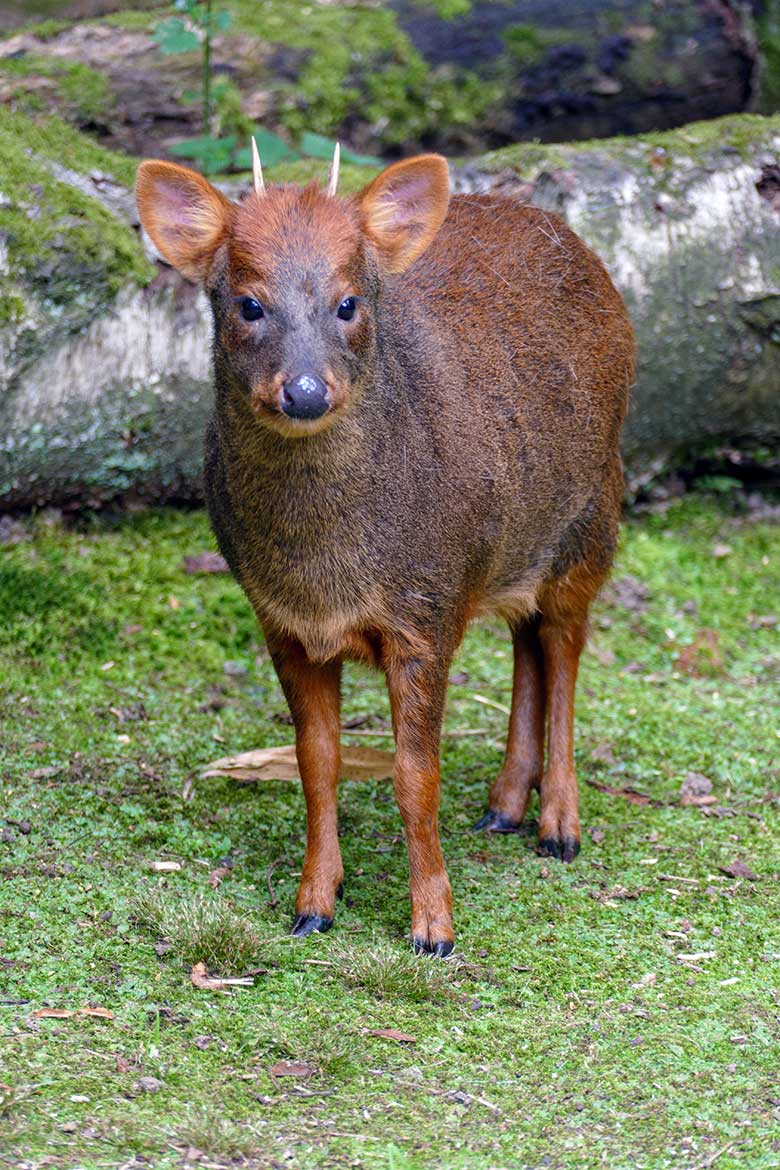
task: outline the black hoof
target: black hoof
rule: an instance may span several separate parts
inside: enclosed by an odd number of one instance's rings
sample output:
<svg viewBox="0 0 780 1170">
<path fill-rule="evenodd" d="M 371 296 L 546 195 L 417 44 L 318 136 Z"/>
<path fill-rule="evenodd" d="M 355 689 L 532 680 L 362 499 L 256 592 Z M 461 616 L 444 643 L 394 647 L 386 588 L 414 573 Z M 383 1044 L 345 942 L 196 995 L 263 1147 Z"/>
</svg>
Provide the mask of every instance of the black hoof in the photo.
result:
<svg viewBox="0 0 780 1170">
<path fill-rule="evenodd" d="M 454 941 L 448 940 L 440 941 L 432 946 L 427 939 L 414 937 L 412 940 L 412 946 L 415 954 L 423 954 L 435 957 L 443 958 L 451 954 L 454 948 Z"/>
<path fill-rule="evenodd" d="M 518 831 L 520 827 L 520 822 L 515 822 L 499 811 L 489 809 L 485 815 L 475 824 L 472 827 L 474 831 L 486 831 L 500 833 L 513 833 Z"/>
<path fill-rule="evenodd" d="M 551 857 L 566 863 L 573 862 L 580 850 L 580 843 L 575 837 L 566 837 L 561 840 L 556 838 L 545 838 L 539 842 L 539 853 L 543 856 Z"/>
<path fill-rule="evenodd" d="M 317 914 L 297 914 L 294 921 L 291 931 L 291 935 L 302 938 L 314 932 L 326 932 L 333 924 L 333 918 Z"/>
</svg>

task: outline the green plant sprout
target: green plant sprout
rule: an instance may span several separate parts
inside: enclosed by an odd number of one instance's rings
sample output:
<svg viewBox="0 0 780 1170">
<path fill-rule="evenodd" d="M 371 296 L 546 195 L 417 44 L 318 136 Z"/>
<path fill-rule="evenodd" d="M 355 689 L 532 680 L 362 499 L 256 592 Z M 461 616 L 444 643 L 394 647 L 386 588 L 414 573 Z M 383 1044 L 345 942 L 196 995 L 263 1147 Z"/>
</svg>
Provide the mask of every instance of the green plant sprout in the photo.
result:
<svg viewBox="0 0 780 1170">
<path fill-rule="evenodd" d="M 214 79 L 212 62 L 213 38 L 216 32 L 225 32 L 231 25 L 231 14 L 223 9 L 215 9 L 213 0 L 176 0 L 174 7 L 179 15 L 173 15 L 156 25 L 154 38 L 163 54 L 171 55 L 202 51 L 201 93 L 185 95 L 201 102 L 201 134 L 174 144 L 170 147 L 171 154 L 191 160 L 206 174 L 251 169 L 251 146 L 239 144 L 239 137 L 244 141 L 254 135 L 265 167 L 269 168 L 280 162 L 294 162 L 304 157 L 330 160 L 335 143 L 322 135 L 307 131 L 302 132 L 296 149 L 274 132 L 259 126 L 253 127 L 240 111 L 240 95 L 235 85 L 226 78 Z M 342 149 L 343 160 L 359 165 L 376 166 L 381 160 Z M 227 121 L 237 128 L 237 133 L 221 134 Z"/>
</svg>

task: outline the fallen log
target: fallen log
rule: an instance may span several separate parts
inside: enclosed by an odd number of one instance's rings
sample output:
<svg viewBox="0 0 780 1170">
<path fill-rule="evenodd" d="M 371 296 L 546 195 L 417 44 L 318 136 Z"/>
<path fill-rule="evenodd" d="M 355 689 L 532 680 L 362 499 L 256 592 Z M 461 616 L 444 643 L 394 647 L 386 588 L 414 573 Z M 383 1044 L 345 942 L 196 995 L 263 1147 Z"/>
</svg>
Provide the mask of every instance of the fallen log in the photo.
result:
<svg viewBox="0 0 780 1170">
<path fill-rule="evenodd" d="M 63 151 L 62 134 L 19 124 L 14 144 L 8 114 L 0 125 L 0 163 L 15 167 L 13 184 L 0 179 L 1 296 L 0 335 L 0 507 L 6 510 L 52 503 L 101 504 L 113 499 L 199 500 L 201 438 L 211 399 L 209 319 L 204 297 L 174 273 L 145 259 L 127 186 L 133 163 L 90 146 L 77 157 L 75 137 Z M 719 440 L 776 441 L 780 430 L 780 117 L 739 116 L 651 136 L 566 145 L 518 145 L 452 169 L 457 191 L 501 190 L 561 213 L 604 259 L 628 303 L 639 342 L 639 377 L 623 440 L 633 484 Z M 367 181 L 366 168 L 343 170 L 345 191 Z M 48 222 L 54 205 L 61 218 Z"/>
</svg>

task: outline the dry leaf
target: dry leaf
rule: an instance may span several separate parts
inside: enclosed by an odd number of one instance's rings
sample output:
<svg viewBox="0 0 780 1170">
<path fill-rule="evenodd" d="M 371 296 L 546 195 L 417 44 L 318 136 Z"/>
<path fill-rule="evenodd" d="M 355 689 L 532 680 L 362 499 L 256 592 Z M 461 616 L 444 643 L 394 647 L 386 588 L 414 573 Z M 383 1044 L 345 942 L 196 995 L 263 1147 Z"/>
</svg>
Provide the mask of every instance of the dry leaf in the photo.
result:
<svg viewBox="0 0 780 1170">
<path fill-rule="evenodd" d="M 717 798 L 713 795 L 704 795 L 698 796 L 691 796 L 683 797 L 680 802 L 682 806 L 698 807 L 704 809 L 717 803 Z"/>
<path fill-rule="evenodd" d="M 416 1044 L 416 1037 L 413 1036 L 394 1028 L 377 1028 L 375 1029 L 369 1029 L 369 1034 L 376 1037 L 393 1041 L 405 1044 Z"/>
<path fill-rule="evenodd" d="M 126 1073 L 130 1071 L 131 1067 L 131 1062 L 125 1057 L 120 1054 L 115 1055 L 116 1070 L 120 1073 Z"/>
<path fill-rule="evenodd" d="M 142 1076 L 138 1081 L 136 1086 L 141 1092 L 150 1093 L 155 1093 L 160 1091 L 163 1087 L 163 1082 L 157 1078 L 152 1076 Z"/>
<path fill-rule="evenodd" d="M 705 807 L 716 803 L 717 799 L 712 793 L 712 781 L 702 774 L 695 772 L 688 772 L 683 781 L 680 791 L 680 802 L 682 806 Z"/>
<path fill-rule="evenodd" d="M 751 629 L 757 630 L 762 629 L 773 629 L 780 623 L 780 619 L 774 614 L 756 615 L 751 613 L 747 615 L 746 620 Z M 31 750 L 31 747 L 25 750 Z"/>
<path fill-rule="evenodd" d="M 750 881 L 755 881 L 759 880 L 757 875 L 741 860 L 738 859 L 726 866 L 718 867 L 720 873 L 733 878 L 743 878 Z"/>
<path fill-rule="evenodd" d="M 639 791 L 629 786 L 623 787 L 619 787 L 603 784 L 593 780 L 587 780 L 587 783 L 598 791 L 608 795 L 619 796 L 624 798 L 637 805 L 643 806 L 662 807 L 664 802 L 652 798 L 647 794 Z"/>
<path fill-rule="evenodd" d="M 191 982 L 197 989 L 215 991 L 227 994 L 230 986 L 253 986 L 254 980 L 250 977 L 219 977 L 209 975 L 205 963 L 199 962 L 192 967 L 191 974 Z"/>
<path fill-rule="evenodd" d="M 180 871 L 182 867 L 181 863 L 175 861 L 161 860 L 155 860 L 148 863 L 148 868 L 155 872 L 164 873 Z"/>
<path fill-rule="evenodd" d="M 733 549 L 730 545 L 723 543 L 717 543 L 711 548 L 712 556 L 717 559 L 722 559 L 729 556 L 733 553 Z"/>
<path fill-rule="evenodd" d="M 199 554 L 184 556 L 181 568 L 188 574 L 215 573 L 229 573 L 229 566 L 223 557 L 217 552 L 207 551 Z"/>
<path fill-rule="evenodd" d="M 308 1078 L 314 1075 L 317 1069 L 303 1062 L 282 1060 L 271 1066 L 268 1070 L 269 1075 L 273 1077 L 289 1077 Z"/>
<path fill-rule="evenodd" d="M 225 983 L 221 979 L 209 976 L 206 966 L 202 961 L 193 966 L 191 973 L 191 984 L 198 989 L 218 991 L 223 993 L 227 993 L 227 989 Z"/>
<path fill-rule="evenodd" d="M 300 779 L 294 745 L 250 751 L 215 761 L 203 772 L 203 777 L 226 776 L 245 782 L 265 780 L 293 780 Z M 392 779 L 394 756 L 390 753 L 367 747 L 343 746 L 341 753 L 341 778 L 355 780 Z"/>
<path fill-rule="evenodd" d="M 712 791 L 712 781 L 703 774 L 695 772 L 688 772 L 685 777 L 681 786 L 680 795 L 684 803 L 686 797 L 697 797 L 705 795 L 709 795 Z"/>
<path fill-rule="evenodd" d="M 29 779 L 34 780 L 45 779 L 57 774 L 61 769 L 57 766 L 53 766 L 44 766 L 30 771 L 28 774 Z"/>
<path fill-rule="evenodd" d="M 114 1020 L 114 1013 L 107 1009 L 100 1007 L 95 1008 L 91 1007 L 83 1007 L 76 1009 L 62 1009 L 44 1008 L 35 1010 L 32 1014 L 34 1018 L 58 1018 L 62 1019 L 71 1018 L 77 1016 L 86 1016 Z"/>
<path fill-rule="evenodd" d="M 209 885 L 215 889 L 220 885 L 224 878 L 230 874 L 231 867 L 224 865 L 219 865 L 209 874 Z"/>
</svg>

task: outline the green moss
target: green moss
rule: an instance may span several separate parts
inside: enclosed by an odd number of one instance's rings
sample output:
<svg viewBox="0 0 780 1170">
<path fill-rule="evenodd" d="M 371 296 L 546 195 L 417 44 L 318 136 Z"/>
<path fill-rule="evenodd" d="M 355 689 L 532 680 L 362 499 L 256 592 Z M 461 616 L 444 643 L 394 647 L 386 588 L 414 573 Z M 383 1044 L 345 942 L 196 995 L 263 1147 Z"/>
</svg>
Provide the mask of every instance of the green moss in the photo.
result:
<svg viewBox="0 0 780 1170">
<path fill-rule="evenodd" d="M 469 13 L 472 8 L 472 0 L 414 0 L 420 8 L 433 8 L 443 19 L 451 20 Z"/>
<path fill-rule="evenodd" d="M 727 147 L 746 159 L 765 143 L 774 140 L 780 133 L 780 117 L 768 117 L 758 114 L 736 114 L 721 118 L 691 123 L 677 129 L 637 136 L 640 142 L 663 148 L 671 155 L 678 153 L 691 157 L 696 161 L 704 161 L 713 154 Z"/>
<path fill-rule="evenodd" d="M 257 36 L 270 43 L 301 52 L 303 59 L 294 81 L 285 87 L 286 105 L 279 120 L 295 134 L 307 129 L 332 136 L 352 115 L 375 124 L 383 141 L 389 144 L 417 140 L 444 125 L 468 125 L 483 114 L 497 99 L 498 89 L 468 73 L 432 69 L 398 25 L 394 12 L 382 6 L 354 5 L 311 6 L 302 20 L 298 3 L 293 0 L 269 0 L 260 7 L 229 0 L 237 31 Z"/>
<path fill-rule="evenodd" d="M 11 282 L 6 282 L 0 285 L 2 292 L 0 296 L 0 325 L 15 324 L 23 320 L 27 310 L 27 306 L 25 298 L 21 292 L 15 290 Z"/>
<path fill-rule="evenodd" d="M 112 26 L 134 31 L 151 31 L 163 19 L 170 14 L 170 10 L 163 9 L 154 11 L 122 11 L 108 14 L 101 18 L 102 22 Z"/>
<path fill-rule="evenodd" d="M 531 67 L 540 63 L 548 49 L 555 45 L 571 41 L 572 34 L 570 29 L 543 29 L 533 25 L 519 24 L 508 26 L 503 33 L 503 39 L 506 46 L 509 60 L 514 67 L 523 69 Z"/>
<path fill-rule="evenodd" d="M 24 24 L 18 27 L 10 28 L 0 31 L 0 41 L 14 37 L 22 33 L 31 34 L 43 41 L 53 39 L 72 25 L 72 21 L 52 19 Z"/>
<path fill-rule="evenodd" d="M 18 79 L 18 86 L 14 91 L 15 108 L 23 112 L 40 105 L 38 91 L 30 84 L 41 77 L 52 81 L 51 94 L 57 104 L 58 112 L 68 120 L 81 124 L 102 117 L 110 110 L 114 100 L 105 77 L 95 70 L 81 63 L 29 54 L 19 57 L 0 57 L 0 77 Z"/>
<path fill-rule="evenodd" d="M 58 118 L 36 120 L 24 118 L 0 106 L 0 133 L 3 137 L 3 166 L 13 168 L 14 161 L 9 152 L 21 154 L 26 152 L 58 162 L 82 173 L 94 170 L 109 173 L 119 182 L 131 187 L 134 181 L 137 161 L 126 155 L 106 149 Z M 4 156 L 7 149 L 9 157 Z"/>
<path fill-rule="evenodd" d="M 759 108 L 766 113 L 774 113 L 780 110 L 780 0 L 767 0 L 757 20 L 758 43 L 760 58 L 759 89 Z"/>
<path fill-rule="evenodd" d="M 746 159 L 780 136 L 780 116 L 770 117 L 754 114 L 737 114 L 718 119 L 690 123 L 677 129 L 633 136 L 620 136 L 609 139 L 592 139 L 569 144 L 518 143 L 486 154 L 479 159 L 479 166 L 488 171 L 497 171 L 509 166 L 525 177 L 532 177 L 543 170 L 570 165 L 577 156 L 588 153 L 603 153 L 615 162 L 623 155 L 635 159 L 638 152 L 648 153 L 662 149 L 672 163 L 677 157 L 704 164 L 726 147 Z"/>
<path fill-rule="evenodd" d="M 57 118 L 39 123 L 0 107 L 0 186 L 4 198 L 0 211 L 0 231 L 6 247 L 7 274 L 4 280 L 12 294 L 13 314 L 18 313 L 21 286 L 31 289 L 38 297 L 78 314 L 84 307 L 116 294 L 130 279 L 145 284 L 154 274 L 135 233 L 94 199 L 53 176 L 46 163 L 63 165 L 85 175 L 96 169 L 130 185 L 135 170 L 132 160 L 102 149 Z"/>
</svg>

